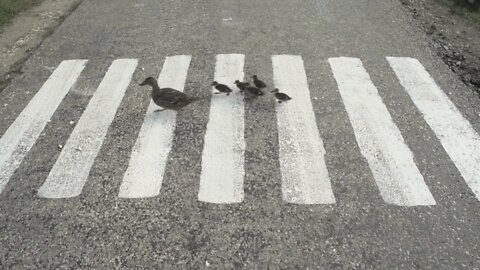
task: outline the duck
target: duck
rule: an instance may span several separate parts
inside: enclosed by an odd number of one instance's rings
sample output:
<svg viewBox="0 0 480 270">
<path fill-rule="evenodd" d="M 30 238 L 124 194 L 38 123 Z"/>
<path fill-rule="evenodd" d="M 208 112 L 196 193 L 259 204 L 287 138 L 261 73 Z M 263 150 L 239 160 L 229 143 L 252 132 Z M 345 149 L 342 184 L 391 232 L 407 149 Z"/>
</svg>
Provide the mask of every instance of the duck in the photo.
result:
<svg viewBox="0 0 480 270">
<path fill-rule="evenodd" d="M 219 91 L 220 92 L 214 93 L 217 94 L 226 93 L 228 97 L 232 91 L 232 89 L 226 85 L 218 83 L 217 81 L 214 81 L 212 85 L 216 88 L 215 89 Z"/>
<path fill-rule="evenodd" d="M 255 97 L 264 95 L 264 94 L 259 88 L 248 85 L 245 89 L 246 93 L 250 95 L 251 96 Z"/>
<path fill-rule="evenodd" d="M 278 100 L 278 103 L 286 102 L 292 99 L 291 97 L 284 93 L 279 92 L 279 90 L 280 89 L 276 88 L 270 92 L 273 93 L 274 93 L 275 98 Z"/>
<path fill-rule="evenodd" d="M 249 85 L 250 87 L 250 83 L 246 82 L 241 82 L 238 80 L 237 80 L 233 83 L 238 87 L 236 88 L 240 89 L 240 92 L 244 92 Z"/>
<path fill-rule="evenodd" d="M 152 77 L 147 77 L 139 86 L 144 86 L 148 85 L 152 87 L 151 97 L 154 103 L 159 106 L 163 108 L 155 111 L 156 112 L 164 111 L 168 109 L 177 111 L 190 104 L 201 99 L 196 97 L 191 97 L 182 92 L 172 88 L 160 88 L 156 79 Z"/>
<path fill-rule="evenodd" d="M 265 88 L 268 86 L 262 81 L 258 79 L 257 75 L 253 75 L 252 78 L 253 78 L 253 82 L 256 87 L 260 89 Z"/>
</svg>

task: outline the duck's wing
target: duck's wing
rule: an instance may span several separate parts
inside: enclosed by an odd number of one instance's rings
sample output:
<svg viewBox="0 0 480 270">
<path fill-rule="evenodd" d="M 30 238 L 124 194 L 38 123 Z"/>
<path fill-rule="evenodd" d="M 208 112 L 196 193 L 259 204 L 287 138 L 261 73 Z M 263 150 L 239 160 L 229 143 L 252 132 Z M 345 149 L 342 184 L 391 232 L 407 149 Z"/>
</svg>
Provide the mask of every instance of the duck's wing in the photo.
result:
<svg viewBox="0 0 480 270">
<path fill-rule="evenodd" d="M 184 93 L 174 89 L 170 88 L 163 88 L 158 95 L 159 98 L 166 102 L 168 102 L 174 104 L 175 104 L 182 100 L 188 99 L 188 96 Z"/>
<path fill-rule="evenodd" d="M 248 87 L 247 86 L 246 91 L 254 95 L 258 95 L 259 96 L 264 94 L 261 90 L 255 87 Z"/>
<path fill-rule="evenodd" d="M 254 81 L 254 83 L 257 87 L 262 88 L 264 88 L 268 86 L 262 81 L 258 79 Z"/>
<path fill-rule="evenodd" d="M 226 85 L 221 84 L 220 86 L 219 84 L 217 90 L 224 92 L 231 92 L 232 90 Z"/>
</svg>

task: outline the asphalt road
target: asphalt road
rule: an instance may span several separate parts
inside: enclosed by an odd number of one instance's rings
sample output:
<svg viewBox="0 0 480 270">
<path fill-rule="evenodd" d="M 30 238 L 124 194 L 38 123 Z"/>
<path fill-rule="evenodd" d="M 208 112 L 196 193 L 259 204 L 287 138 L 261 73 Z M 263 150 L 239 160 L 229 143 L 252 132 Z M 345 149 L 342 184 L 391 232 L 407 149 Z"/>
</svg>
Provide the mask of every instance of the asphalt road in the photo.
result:
<svg viewBox="0 0 480 270">
<path fill-rule="evenodd" d="M 442 127 L 435 128 L 436 115 L 431 113 L 408 92 L 386 57 L 408 57 L 417 59 L 460 112 L 462 121 L 449 122 L 451 114 L 444 110 L 445 130 L 465 121 L 475 136 L 469 139 L 478 146 L 480 129 L 480 99 L 468 90 L 428 47 L 426 39 L 397 0 L 310 0 L 180 1 L 128 0 L 103 1 L 85 0 L 42 44 L 24 65 L 23 70 L 0 95 L 0 135 L 6 137 L 7 131 L 63 60 L 88 59 L 87 65 L 12 175 L 0 195 L 0 269 L 266 269 L 480 269 L 480 203 L 474 192 L 476 168 L 480 172 L 480 160 L 471 147 L 455 157 L 455 150 L 447 151 L 444 142 L 453 143 L 451 136 L 440 141 Z M 200 197 L 201 181 L 208 181 L 204 146 L 206 138 L 222 136 L 208 125 L 216 119 L 209 113 L 220 96 L 193 104 L 179 112 L 173 120 L 176 124 L 159 194 L 149 198 L 120 198 L 119 191 L 150 103 L 149 89 L 138 85 L 146 76 L 158 77 L 168 56 L 191 55 L 184 92 L 197 96 L 209 96 L 214 78 L 224 78 L 215 63 L 219 54 L 244 54 L 244 76 L 256 74 L 270 85 L 305 87 L 303 94 L 292 93 L 291 111 L 281 111 L 271 95 L 245 102 L 235 93 L 231 96 L 244 104 L 243 117 L 221 118 L 244 121 L 244 150 L 230 152 L 244 163 L 232 169 L 244 175 L 239 203 L 211 202 L 218 195 L 210 190 Z M 139 60 L 133 74 L 118 99 L 118 109 L 109 110 L 114 120 L 106 123 L 106 136 L 100 138 L 101 146 L 79 195 L 66 198 L 50 198 L 37 192 L 44 184 L 77 125 L 88 105 L 113 61 L 125 58 Z M 300 165 L 282 155 L 280 134 L 298 135 L 298 142 L 323 147 L 325 154 L 305 150 L 303 164 L 317 158 L 328 172 L 322 189 L 332 189 L 327 201 L 316 200 L 317 189 L 306 190 L 304 201 L 296 202 L 282 187 L 296 184 L 281 181 Z M 392 181 L 415 180 L 406 195 L 392 189 L 382 176 L 381 164 L 401 164 L 391 175 Z M 271 63 L 273 55 L 302 56 L 305 73 L 301 67 L 285 71 Z M 73 171 L 59 179 L 69 181 L 67 176 L 84 165 L 66 159 Z M 370 107 L 376 122 L 356 113 Z M 369 146 L 369 134 L 385 140 Z M 112 78 L 103 88 L 115 87 L 122 82 Z M 316 123 L 320 138 L 307 136 Z M 379 155 L 369 155 L 368 147 L 380 147 Z M 209 150 L 230 144 L 224 144 L 209 141 Z M 351 64 L 351 57 L 360 59 L 364 68 Z M 308 183 L 317 181 L 308 174 L 299 174 Z M 370 92 L 359 98 L 356 87 Z M 96 100 L 108 109 L 112 101 Z M 83 124 L 96 122 L 93 113 Z M 121 62 L 119 69 L 126 72 L 128 63 Z M 304 119 L 313 121 L 295 129 Z M 459 146 L 469 138 L 458 136 Z M 212 168 L 214 174 L 222 171 L 220 165 Z M 418 191 L 421 199 L 408 199 Z M 306 74 L 308 85 L 301 83 Z"/>
</svg>

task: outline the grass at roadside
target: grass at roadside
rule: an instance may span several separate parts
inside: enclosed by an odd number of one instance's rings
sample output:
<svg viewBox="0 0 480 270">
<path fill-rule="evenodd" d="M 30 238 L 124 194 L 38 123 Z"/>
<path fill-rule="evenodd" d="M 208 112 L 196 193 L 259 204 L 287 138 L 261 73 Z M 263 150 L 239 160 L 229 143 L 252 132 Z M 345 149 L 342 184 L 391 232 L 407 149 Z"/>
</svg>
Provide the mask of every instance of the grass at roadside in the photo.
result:
<svg viewBox="0 0 480 270">
<path fill-rule="evenodd" d="M 43 1 L 44 0 L 0 0 L 0 27 L 11 20 L 16 14 L 33 6 Z"/>
<path fill-rule="evenodd" d="M 446 5 L 450 7 L 457 12 L 461 14 L 473 22 L 480 26 L 480 9 L 479 9 L 468 4 L 466 0 L 439 0 L 442 2 Z"/>
</svg>

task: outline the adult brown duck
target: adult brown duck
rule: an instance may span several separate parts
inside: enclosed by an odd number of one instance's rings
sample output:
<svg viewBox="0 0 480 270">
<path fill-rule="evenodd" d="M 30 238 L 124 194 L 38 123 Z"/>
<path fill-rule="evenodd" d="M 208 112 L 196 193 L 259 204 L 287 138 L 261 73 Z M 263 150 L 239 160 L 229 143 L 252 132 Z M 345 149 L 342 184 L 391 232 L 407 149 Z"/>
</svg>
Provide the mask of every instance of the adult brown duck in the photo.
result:
<svg viewBox="0 0 480 270">
<path fill-rule="evenodd" d="M 148 85 L 152 87 L 151 97 L 155 104 L 163 108 L 155 111 L 156 112 L 163 111 L 167 109 L 174 110 L 179 110 L 193 102 L 203 99 L 204 98 L 191 97 L 180 91 L 170 88 L 160 88 L 158 85 L 157 80 L 152 77 L 148 77 L 139 85 L 143 86 Z"/>
</svg>

